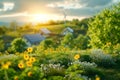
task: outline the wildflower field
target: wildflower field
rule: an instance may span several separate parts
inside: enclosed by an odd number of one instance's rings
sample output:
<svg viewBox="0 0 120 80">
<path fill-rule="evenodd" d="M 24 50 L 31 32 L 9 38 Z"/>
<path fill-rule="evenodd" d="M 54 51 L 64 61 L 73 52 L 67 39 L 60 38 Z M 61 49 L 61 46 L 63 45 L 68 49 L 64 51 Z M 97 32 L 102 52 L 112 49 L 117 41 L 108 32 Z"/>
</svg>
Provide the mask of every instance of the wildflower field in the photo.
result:
<svg viewBox="0 0 120 80">
<path fill-rule="evenodd" d="M 11 54 L 7 54 L 9 53 L 0 56 L 0 79 L 3 80 L 109 80 L 119 80 L 120 78 L 118 75 L 120 74 L 116 72 L 114 72 L 118 74 L 114 75 L 116 74 L 112 75 L 117 77 L 114 79 L 110 79 L 110 74 L 114 74 L 111 72 L 107 74 L 106 75 L 107 71 L 111 70 L 111 67 L 114 68 L 112 66 L 117 65 L 115 62 L 115 61 L 112 56 L 108 54 L 104 54 L 102 50 L 85 50 L 87 51 L 79 50 L 70 50 L 69 48 L 59 47 L 55 49 L 53 48 L 49 48 L 45 50 L 41 48 L 41 50 L 32 50 L 34 49 L 30 47 L 22 53 Z M 105 60 L 104 62 L 101 60 Z M 3 57 L 5 58 L 2 58 Z M 104 70 L 106 71 L 103 71 Z"/>
</svg>

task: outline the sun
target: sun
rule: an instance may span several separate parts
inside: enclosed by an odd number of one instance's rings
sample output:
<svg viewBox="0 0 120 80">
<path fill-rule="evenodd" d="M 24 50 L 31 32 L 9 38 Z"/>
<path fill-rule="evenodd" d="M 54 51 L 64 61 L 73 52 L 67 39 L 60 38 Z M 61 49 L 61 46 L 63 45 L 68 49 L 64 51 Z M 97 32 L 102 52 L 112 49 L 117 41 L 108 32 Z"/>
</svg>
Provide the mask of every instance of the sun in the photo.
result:
<svg viewBox="0 0 120 80">
<path fill-rule="evenodd" d="M 62 16 L 63 18 L 63 16 L 58 15 L 54 14 L 34 14 L 30 15 L 32 16 L 32 22 L 37 23 L 41 22 L 39 23 L 45 23 L 49 21 L 50 20 L 63 20 Z"/>
<path fill-rule="evenodd" d="M 42 23 L 46 22 L 50 20 L 50 15 L 48 14 L 35 14 L 31 16 L 33 17 L 32 18 L 33 20 L 31 21 L 36 22 L 42 22 Z"/>
</svg>

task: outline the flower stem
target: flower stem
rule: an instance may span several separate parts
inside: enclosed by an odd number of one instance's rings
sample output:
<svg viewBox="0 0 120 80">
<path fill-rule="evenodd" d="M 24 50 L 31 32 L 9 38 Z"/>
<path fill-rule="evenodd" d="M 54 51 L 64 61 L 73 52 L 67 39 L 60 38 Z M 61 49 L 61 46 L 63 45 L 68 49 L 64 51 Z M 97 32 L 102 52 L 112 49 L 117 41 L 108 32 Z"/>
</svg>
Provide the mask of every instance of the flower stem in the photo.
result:
<svg viewBox="0 0 120 80">
<path fill-rule="evenodd" d="M 8 75 L 6 70 L 4 70 L 5 78 L 5 80 L 9 80 Z"/>
</svg>

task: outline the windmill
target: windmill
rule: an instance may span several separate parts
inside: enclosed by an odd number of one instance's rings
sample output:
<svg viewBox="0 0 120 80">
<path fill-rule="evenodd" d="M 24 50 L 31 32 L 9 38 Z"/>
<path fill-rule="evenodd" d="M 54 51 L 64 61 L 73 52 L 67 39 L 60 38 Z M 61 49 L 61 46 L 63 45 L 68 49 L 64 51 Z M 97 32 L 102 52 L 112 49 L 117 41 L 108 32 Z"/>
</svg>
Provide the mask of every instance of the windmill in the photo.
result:
<svg viewBox="0 0 120 80">
<path fill-rule="evenodd" d="M 63 19 L 64 17 L 63 21 L 64 19 L 64 24 L 66 24 L 66 19 L 67 13 L 66 15 L 65 10 L 63 10 L 63 17 L 64 15 Z"/>
</svg>

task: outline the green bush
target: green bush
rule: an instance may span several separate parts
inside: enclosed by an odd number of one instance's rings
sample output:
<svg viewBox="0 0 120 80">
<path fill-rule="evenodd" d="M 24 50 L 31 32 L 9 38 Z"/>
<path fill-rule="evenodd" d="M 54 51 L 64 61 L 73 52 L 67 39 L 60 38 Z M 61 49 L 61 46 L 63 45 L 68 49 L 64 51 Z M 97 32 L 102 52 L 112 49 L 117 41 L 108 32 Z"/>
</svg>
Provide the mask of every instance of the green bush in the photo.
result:
<svg viewBox="0 0 120 80">
<path fill-rule="evenodd" d="M 118 54 L 114 57 L 115 59 L 115 63 L 118 65 L 120 65 L 120 54 Z"/>
<path fill-rule="evenodd" d="M 110 54 L 106 54 L 100 49 L 94 49 L 93 51 L 92 49 L 90 56 L 93 62 L 95 62 L 97 65 L 105 67 L 110 67 L 114 65 L 115 63 L 115 62 L 111 55 Z"/>
<path fill-rule="evenodd" d="M 65 72 L 64 68 L 61 66 L 59 65 L 61 64 L 41 64 L 41 68 L 43 73 L 44 73 L 46 77 L 51 76 L 64 76 Z"/>
<path fill-rule="evenodd" d="M 66 72 L 65 79 L 70 80 L 88 80 L 88 77 L 86 76 L 83 77 L 83 75 L 81 75 L 84 71 L 83 66 L 78 62 L 75 62 L 71 63 L 71 65 L 67 68 Z"/>
<path fill-rule="evenodd" d="M 80 61 L 84 61 L 91 62 L 91 58 L 90 55 L 86 54 L 83 54 L 82 56 L 81 54 Z"/>
<path fill-rule="evenodd" d="M 64 53 L 57 53 L 56 55 L 55 53 L 49 61 L 50 63 L 59 64 L 65 67 L 66 69 L 72 61 L 70 54 Z"/>
<path fill-rule="evenodd" d="M 60 76 L 50 76 L 46 79 L 49 80 L 65 80 L 64 77 Z"/>
<path fill-rule="evenodd" d="M 44 73 L 41 71 L 40 67 L 35 67 L 31 68 L 28 68 L 24 69 L 20 75 L 18 77 L 19 80 L 38 80 L 43 78 L 44 77 Z M 30 71 L 31 75 L 29 73 Z"/>
<path fill-rule="evenodd" d="M 4 41 L 0 39 L 0 52 L 3 51 L 4 51 L 5 47 L 5 45 Z"/>
<path fill-rule="evenodd" d="M 14 52 L 22 52 L 26 50 L 27 46 L 27 41 L 25 39 L 21 38 L 17 38 L 15 39 L 11 42 L 11 46 L 10 49 Z"/>
</svg>

